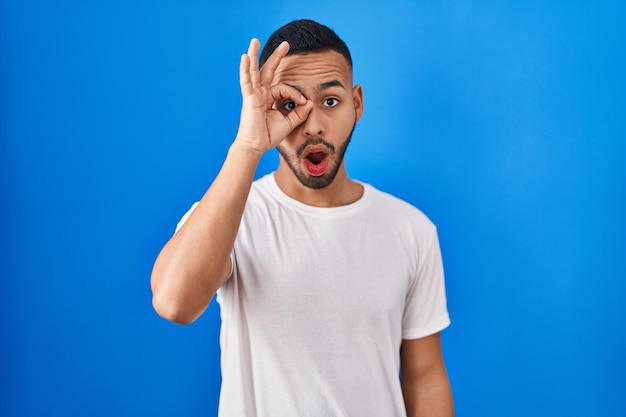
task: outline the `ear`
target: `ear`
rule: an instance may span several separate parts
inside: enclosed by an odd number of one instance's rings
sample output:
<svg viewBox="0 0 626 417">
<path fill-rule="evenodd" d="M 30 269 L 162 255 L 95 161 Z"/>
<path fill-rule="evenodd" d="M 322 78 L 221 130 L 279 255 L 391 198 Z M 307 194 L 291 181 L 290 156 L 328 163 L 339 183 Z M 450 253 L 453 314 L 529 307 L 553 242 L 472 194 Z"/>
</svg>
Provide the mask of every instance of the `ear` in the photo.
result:
<svg viewBox="0 0 626 417">
<path fill-rule="evenodd" d="M 356 121 L 359 121 L 363 113 L 363 93 L 362 88 L 360 84 L 358 84 L 354 86 L 352 91 L 353 95 L 354 106 L 356 114 Z"/>
</svg>

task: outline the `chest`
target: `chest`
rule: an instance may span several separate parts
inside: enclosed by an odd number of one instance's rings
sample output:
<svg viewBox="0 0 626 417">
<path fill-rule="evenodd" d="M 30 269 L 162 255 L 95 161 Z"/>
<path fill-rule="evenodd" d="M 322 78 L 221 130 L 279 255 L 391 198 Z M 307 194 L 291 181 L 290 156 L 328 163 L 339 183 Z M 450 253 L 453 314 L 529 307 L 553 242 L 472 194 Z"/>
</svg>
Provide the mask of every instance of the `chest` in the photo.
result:
<svg viewBox="0 0 626 417">
<path fill-rule="evenodd" d="M 412 252 L 409 237 L 402 231 L 386 222 L 360 218 L 327 220 L 294 218 L 277 225 L 272 223 L 256 224 L 252 228 L 243 226 L 236 245 L 237 275 L 242 298 L 250 315 L 263 320 L 280 320 L 284 323 L 289 317 L 334 320 L 339 317 L 358 322 L 392 318 L 396 321 L 401 317 L 407 292 L 415 267 L 415 256 Z"/>
</svg>

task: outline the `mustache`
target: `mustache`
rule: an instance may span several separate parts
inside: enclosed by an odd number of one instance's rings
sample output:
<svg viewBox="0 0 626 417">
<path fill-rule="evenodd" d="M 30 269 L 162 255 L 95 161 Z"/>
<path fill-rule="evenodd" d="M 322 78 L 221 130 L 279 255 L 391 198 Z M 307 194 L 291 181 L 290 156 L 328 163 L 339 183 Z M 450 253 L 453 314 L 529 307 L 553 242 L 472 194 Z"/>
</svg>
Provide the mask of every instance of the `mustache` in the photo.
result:
<svg viewBox="0 0 626 417">
<path fill-rule="evenodd" d="M 319 137 L 313 137 L 308 139 L 297 149 L 296 154 L 297 157 L 300 158 L 304 152 L 307 147 L 313 145 L 323 145 L 333 152 L 335 151 L 335 146 L 330 143 L 324 140 L 323 138 Z"/>
</svg>

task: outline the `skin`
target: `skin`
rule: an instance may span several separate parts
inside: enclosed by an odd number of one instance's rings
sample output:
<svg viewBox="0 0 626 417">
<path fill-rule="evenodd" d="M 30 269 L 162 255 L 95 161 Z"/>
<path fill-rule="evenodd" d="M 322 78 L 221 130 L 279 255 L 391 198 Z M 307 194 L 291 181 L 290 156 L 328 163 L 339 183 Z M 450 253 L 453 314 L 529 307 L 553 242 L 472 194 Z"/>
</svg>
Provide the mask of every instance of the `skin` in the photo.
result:
<svg viewBox="0 0 626 417">
<path fill-rule="evenodd" d="M 403 340 L 401 347 L 401 385 L 408 417 L 419 417 L 423 416 L 438 417 L 454 417 L 454 409 L 451 389 L 443 358 L 440 338 L 441 334 L 437 333 L 423 338 L 411 340 Z"/>
<path fill-rule="evenodd" d="M 305 204 L 321 207 L 337 207 L 355 202 L 363 195 L 363 187 L 348 177 L 341 152 L 346 147 L 355 124 L 363 114 L 363 93 L 360 85 L 353 86 L 352 69 L 344 57 L 335 51 L 287 56 L 289 45 L 285 42 L 276 49 L 260 70 L 258 65 L 259 41 L 253 38 L 246 54 L 242 55 L 240 65 L 240 86 L 243 99 L 238 133 L 228 152 L 221 170 L 184 225 L 165 245 L 155 261 L 151 278 L 153 305 L 158 314 L 171 321 L 182 324 L 191 323 L 203 313 L 216 292 L 228 278 L 232 267 L 230 257 L 246 202 L 259 161 L 267 150 L 278 146 L 281 158 L 274 176 L 283 193 Z M 439 338 L 438 334 L 420 339 L 401 341 L 402 376 L 401 381 L 408 416 L 453 416 L 452 399 L 442 356 Z M 311 152 L 323 152 L 326 159 L 323 172 L 311 172 L 307 167 L 307 155 Z M 322 187 L 311 187 L 311 182 L 324 182 Z M 331 172 L 335 173 L 334 178 L 323 180 Z"/>
<path fill-rule="evenodd" d="M 304 158 L 295 156 L 297 149 L 310 138 L 322 138 L 337 149 L 341 148 L 349 138 L 355 124 L 361 117 L 363 110 L 363 97 L 361 85 L 352 86 L 352 71 L 344 56 L 334 51 L 327 51 L 322 53 L 288 56 L 282 60 L 275 73 L 274 83 L 292 86 L 302 93 L 312 105 L 306 120 L 292 131 L 279 145 L 281 156 L 279 166 L 275 174 L 278 186 L 288 195 L 308 205 L 324 207 L 334 207 L 349 204 L 359 199 L 363 192 L 362 186 L 348 178 L 343 160 L 339 160 L 336 152 L 330 152 L 328 172 L 338 165 L 337 173 L 333 181 L 323 189 L 312 189 L 304 185 L 299 181 L 286 161 L 285 155 L 292 157 L 297 169 L 306 173 Z M 278 101 L 276 106 L 282 110 L 288 102 Z M 324 151 L 324 146 L 318 147 Z"/>
</svg>

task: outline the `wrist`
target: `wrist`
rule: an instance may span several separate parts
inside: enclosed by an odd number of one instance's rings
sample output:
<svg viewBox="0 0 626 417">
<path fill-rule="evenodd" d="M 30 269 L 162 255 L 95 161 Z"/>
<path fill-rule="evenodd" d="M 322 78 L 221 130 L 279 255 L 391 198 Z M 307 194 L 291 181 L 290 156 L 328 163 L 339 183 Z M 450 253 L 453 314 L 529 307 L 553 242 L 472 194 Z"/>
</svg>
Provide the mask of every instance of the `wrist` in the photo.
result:
<svg viewBox="0 0 626 417">
<path fill-rule="evenodd" d="M 234 142 L 231 145 L 228 151 L 229 155 L 235 156 L 242 157 L 255 162 L 259 161 L 265 152 L 256 148 L 252 145 L 240 139 L 236 138 Z"/>
</svg>

